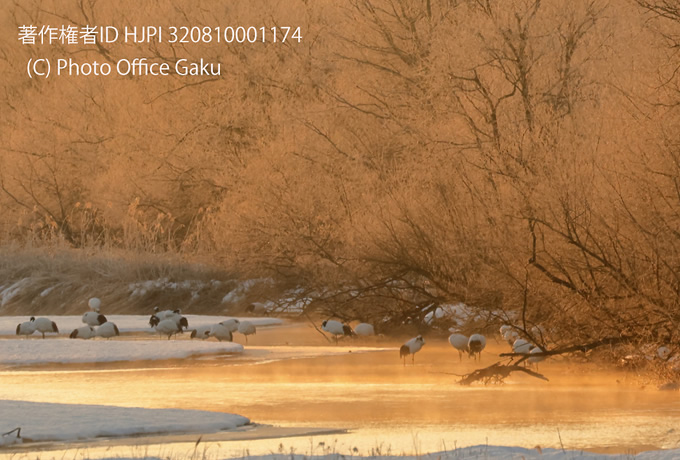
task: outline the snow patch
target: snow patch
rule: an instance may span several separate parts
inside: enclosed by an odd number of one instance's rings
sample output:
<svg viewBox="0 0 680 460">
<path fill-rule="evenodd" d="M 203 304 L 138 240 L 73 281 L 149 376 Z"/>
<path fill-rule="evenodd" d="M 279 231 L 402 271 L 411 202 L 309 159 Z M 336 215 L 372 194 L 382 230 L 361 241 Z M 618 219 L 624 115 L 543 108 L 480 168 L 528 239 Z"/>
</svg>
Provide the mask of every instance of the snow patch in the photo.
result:
<svg viewBox="0 0 680 460">
<path fill-rule="evenodd" d="M 198 280 L 186 280 L 179 282 L 171 282 L 168 277 L 154 280 L 147 280 L 128 284 L 128 289 L 131 297 L 140 297 L 145 295 L 150 292 L 157 291 L 171 290 L 174 291 L 182 290 L 191 291 L 193 295 L 206 288 L 218 286 L 213 279 L 208 283 Z"/>
<path fill-rule="evenodd" d="M 55 286 L 54 286 L 47 288 L 40 293 L 40 297 L 45 297 L 51 293 L 57 286 L 56 284 Z"/>
<path fill-rule="evenodd" d="M 31 278 L 25 278 L 12 284 L 0 291 L 0 306 L 4 306 L 13 298 L 20 293 L 23 288 L 27 286 L 31 282 Z"/>
<path fill-rule="evenodd" d="M 240 294 L 238 289 L 234 289 L 225 295 L 222 299 L 221 303 L 235 303 L 239 301 L 244 296 Z"/>
<path fill-rule="evenodd" d="M 221 303 L 236 303 L 244 299 L 247 294 L 255 285 L 260 284 L 272 284 L 275 282 L 270 278 L 257 278 L 242 281 L 232 290 L 225 295 L 222 299 Z"/>
<path fill-rule="evenodd" d="M 427 313 L 424 318 L 424 322 L 429 325 L 431 325 L 439 320 L 444 319 L 454 320 L 455 321 L 464 323 L 473 320 L 479 319 L 479 315 L 475 315 L 472 309 L 463 303 L 459 303 L 455 304 L 443 304 L 439 306 L 433 311 Z"/>
<path fill-rule="evenodd" d="M 198 341 L 184 340 L 170 340 L 164 339 L 126 341 L 51 339 L 37 339 L 33 340 L 21 339 L 8 339 L 2 341 L 2 354 L 0 354 L 0 365 L 31 365 L 49 363 L 80 363 L 134 361 L 180 359 L 204 355 L 214 355 L 230 353 L 241 353 L 245 349 L 239 343 L 227 342 Z"/>
<path fill-rule="evenodd" d="M 21 436 L 32 441 L 68 441 L 106 437 L 117 437 L 147 434 L 194 433 L 203 433 L 230 430 L 249 423 L 249 419 L 243 416 L 225 413 L 193 410 L 128 408 L 112 406 L 61 404 L 0 400 L 0 432 L 7 432 L 17 427 L 22 427 Z"/>
</svg>

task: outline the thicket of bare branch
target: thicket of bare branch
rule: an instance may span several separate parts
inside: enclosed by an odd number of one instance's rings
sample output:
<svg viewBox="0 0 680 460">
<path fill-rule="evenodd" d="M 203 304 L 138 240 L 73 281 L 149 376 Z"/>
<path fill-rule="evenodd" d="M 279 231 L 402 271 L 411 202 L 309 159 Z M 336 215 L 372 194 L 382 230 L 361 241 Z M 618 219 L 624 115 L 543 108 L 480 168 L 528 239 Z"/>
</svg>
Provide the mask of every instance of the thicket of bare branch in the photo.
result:
<svg viewBox="0 0 680 460">
<path fill-rule="evenodd" d="M 379 0 L 268 2 L 200 2 L 202 7 L 162 6 L 145 2 L 15 1 L 3 14 L 0 59 L 4 90 L 0 95 L 0 226 L 4 240 L 37 243 L 60 239 L 77 248 L 108 247 L 157 252 L 179 252 L 251 276 L 267 276 L 302 289 L 301 295 L 314 299 L 311 305 L 343 319 L 419 320 L 442 303 L 461 302 L 527 330 L 540 323 L 546 332 L 537 342 L 565 346 L 619 336 L 680 345 L 680 168 L 678 52 L 680 17 L 672 1 L 609 2 L 597 0 Z M 227 17 L 231 24 L 301 25 L 304 38 L 300 44 L 102 46 L 80 51 L 51 46 L 50 55 L 104 61 L 147 55 L 169 63 L 183 57 L 223 63 L 221 78 L 94 78 L 27 80 L 22 67 L 28 58 L 47 51 L 16 44 L 17 24 L 99 24 L 223 25 Z"/>
</svg>

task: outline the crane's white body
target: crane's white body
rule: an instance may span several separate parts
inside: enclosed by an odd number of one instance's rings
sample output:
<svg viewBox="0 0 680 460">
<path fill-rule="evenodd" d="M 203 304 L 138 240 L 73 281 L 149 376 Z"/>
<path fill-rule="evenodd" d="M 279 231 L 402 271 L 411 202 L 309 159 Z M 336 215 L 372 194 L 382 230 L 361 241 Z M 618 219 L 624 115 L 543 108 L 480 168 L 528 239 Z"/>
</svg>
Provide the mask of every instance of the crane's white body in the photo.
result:
<svg viewBox="0 0 680 460">
<path fill-rule="evenodd" d="M 322 323 L 322 330 L 331 334 L 335 336 L 342 335 L 345 333 L 343 328 L 343 324 L 341 322 L 334 320 L 327 320 Z"/>
<path fill-rule="evenodd" d="M 354 328 L 354 333 L 359 336 L 371 336 L 375 335 L 375 331 L 373 325 L 372 325 L 368 323 L 358 323 Z"/>
<path fill-rule="evenodd" d="M 56 323 L 45 317 L 36 318 L 35 322 L 36 326 L 36 330 L 42 334 L 43 340 L 46 333 L 58 333 L 59 331 Z"/>
<path fill-rule="evenodd" d="M 157 317 L 160 321 L 173 318 L 177 316 L 181 317 L 181 311 L 180 309 L 174 310 L 161 310 L 157 307 L 154 308 L 154 313 L 153 315 Z"/>
<path fill-rule="evenodd" d="M 93 327 L 98 326 L 107 322 L 107 320 L 105 316 L 96 311 L 90 311 L 83 314 L 82 318 L 82 322 L 89 326 Z"/>
<path fill-rule="evenodd" d="M 340 322 L 335 320 L 325 320 L 322 324 L 322 330 L 329 333 L 333 335 L 337 344 L 338 340 L 338 336 L 350 336 L 354 334 L 351 327 Z"/>
<path fill-rule="evenodd" d="M 529 353 L 533 347 L 531 343 L 524 339 L 516 339 L 512 346 L 514 354 L 515 353 Z"/>
<path fill-rule="evenodd" d="M 94 337 L 95 333 L 94 329 L 90 326 L 82 326 L 74 330 L 73 330 L 69 337 L 72 339 L 90 339 Z"/>
<path fill-rule="evenodd" d="M 404 343 L 400 349 L 400 357 L 404 357 L 404 366 L 405 364 L 406 358 L 409 354 L 412 355 L 412 363 L 414 364 L 415 357 L 415 353 L 421 350 L 425 342 L 422 336 L 418 335 L 417 337 L 411 339 Z"/>
<path fill-rule="evenodd" d="M 157 311 L 159 307 L 155 307 L 155 312 L 150 318 L 149 323 L 151 327 L 157 327 L 161 322 L 166 321 L 174 321 L 176 325 L 180 330 L 181 333 L 183 329 L 187 329 L 189 326 L 188 321 L 185 317 L 181 315 L 181 310 L 179 309 L 173 311 L 169 310 L 161 311 Z"/>
<path fill-rule="evenodd" d="M 210 331 L 212 327 L 212 325 L 203 325 L 205 326 L 200 326 L 191 331 L 191 338 L 197 338 L 202 339 L 204 340 L 209 338 Z"/>
<path fill-rule="evenodd" d="M 481 361 L 481 351 L 485 348 L 486 344 L 486 339 L 483 335 L 479 334 L 472 334 L 468 341 L 468 351 L 471 356 L 477 356 Z"/>
<path fill-rule="evenodd" d="M 226 328 L 232 333 L 238 331 L 240 322 L 239 320 L 234 318 L 231 318 L 226 320 L 219 323 L 220 324 Z"/>
<path fill-rule="evenodd" d="M 35 322 L 35 318 L 31 317 L 29 321 L 24 322 L 17 325 L 16 331 L 16 335 L 27 335 L 25 336 L 32 335 L 36 330 L 37 326 Z"/>
<path fill-rule="evenodd" d="M 241 321 L 238 325 L 238 332 L 242 334 L 246 337 L 246 344 L 248 341 L 248 335 L 256 334 L 256 329 L 255 325 L 248 321 Z"/>
<path fill-rule="evenodd" d="M 468 344 L 469 338 L 462 334 L 458 333 L 454 333 L 449 336 L 448 340 L 451 345 L 458 351 L 459 355 L 459 360 L 463 361 L 462 360 L 462 356 L 463 352 L 468 352 Z"/>
<path fill-rule="evenodd" d="M 173 319 L 166 319 L 161 321 L 155 326 L 155 330 L 160 334 L 167 335 L 169 340 L 172 335 L 176 335 L 177 333 L 182 332 L 182 327 Z"/>
<path fill-rule="evenodd" d="M 405 345 L 409 348 L 410 354 L 414 354 L 421 350 L 425 342 L 422 336 L 418 335 L 420 336 L 418 336 L 407 341 L 404 345 Z"/>
<path fill-rule="evenodd" d="M 530 356 L 527 361 L 530 363 L 537 363 L 545 360 L 547 356 Z M 536 355 L 534 354 L 545 352 L 539 347 L 535 347 L 529 351 L 530 355 Z"/>
<path fill-rule="evenodd" d="M 212 326 L 209 335 L 218 339 L 218 341 L 233 341 L 233 335 L 231 330 L 222 323 L 219 323 Z"/>
<path fill-rule="evenodd" d="M 119 329 L 114 323 L 110 322 L 106 322 L 98 327 L 95 332 L 97 337 L 109 338 L 120 335 Z"/>
</svg>

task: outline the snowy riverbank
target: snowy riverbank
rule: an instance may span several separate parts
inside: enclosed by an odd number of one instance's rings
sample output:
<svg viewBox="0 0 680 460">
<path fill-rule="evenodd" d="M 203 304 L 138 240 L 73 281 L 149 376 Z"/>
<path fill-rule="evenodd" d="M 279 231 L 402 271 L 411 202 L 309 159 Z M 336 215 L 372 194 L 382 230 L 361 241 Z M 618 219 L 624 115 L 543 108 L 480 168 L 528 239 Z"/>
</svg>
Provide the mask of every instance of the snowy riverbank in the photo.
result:
<svg viewBox="0 0 680 460">
<path fill-rule="evenodd" d="M 83 363 L 133 361 L 148 361 L 178 359 L 207 355 L 214 355 L 243 352 L 244 347 L 237 343 L 227 342 L 188 340 L 136 340 L 132 341 L 114 340 L 88 340 L 48 339 L 44 340 L 8 339 L 1 341 L 0 365 L 29 365 L 53 363 Z"/>
<path fill-rule="evenodd" d="M 104 437 L 136 436 L 149 434 L 190 433 L 214 432 L 233 429 L 248 424 L 250 420 L 243 416 L 225 413 L 192 410 L 129 408 L 111 406 L 40 403 L 33 402 L 0 400 L 0 432 L 5 433 L 20 426 L 23 443 L 39 441 L 70 441 Z M 1 437 L 0 444 L 12 444 L 15 434 Z"/>
</svg>

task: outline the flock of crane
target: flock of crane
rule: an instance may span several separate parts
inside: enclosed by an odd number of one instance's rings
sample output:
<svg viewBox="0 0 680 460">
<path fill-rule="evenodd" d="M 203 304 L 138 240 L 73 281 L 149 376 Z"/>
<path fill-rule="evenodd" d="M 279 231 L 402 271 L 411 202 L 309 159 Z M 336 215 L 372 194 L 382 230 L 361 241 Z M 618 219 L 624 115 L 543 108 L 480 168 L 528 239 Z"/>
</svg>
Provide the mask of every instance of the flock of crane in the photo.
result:
<svg viewBox="0 0 680 460">
<path fill-rule="evenodd" d="M 118 328 L 113 322 L 108 322 L 105 316 L 100 311 L 101 301 L 97 298 L 91 298 L 88 302 L 91 311 L 86 312 L 82 317 L 82 321 L 86 325 L 81 327 L 74 329 L 69 336 L 70 338 L 89 339 L 96 337 L 110 338 L 121 334 Z M 39 318 L 31 317 L 29 321 L 18 324 L 16 328 L 16 335 L 28 336 L 34 334 L 36 331 L 42 334 L 43 340 L 46 333 L 59 333 L 58 325 L 53 321 L 43 317 Z"/>
<path fill-rule="evenodd" d="M 545 350 L 520 337 L 519 333 L 511 325 L 503 325 L 500 329 L 501 336 L 511 345 L 514 353 L 536 355 L 526 359 L 530 363 L 538 363 L 546 358 L 543 354 Z M 481 360 L 481 353 L 486 346 L 486 336 L 476 333 L 468 337 L 459 333 L 454 333 L 449 336 L 448 340 L 452 347 L 458 351 L 460 361 L 465 352 L 471 357 Z M 348 325 L 335 320 L 325 320 L 322 324 L 322 330 L 334 336 L 336 344 L 339 336 L 367 336 L 375 334 L 373 326 L 367 323 L 360 323 L 353 329 Z M 411 355 L 413 365 L 415 361 L 415 354 L 420 351 L 425 344 L 425 341 L 421 334 L 405 342 L 399 349 L 400 358 L 404 360 L 406 366 L 406 358 Z"/>
<path fill-rule="evenodd" d="M 96 337 L 109 338 L 121 335 L 119 329 L 100 312 L 101 302 L 98 298 L 92 298 L 87 302 L 90 310 L 82 315 L 82 322 L 86 325 L 74 329 L 69 337 L 73 339 L 90 339 Z M 234 317 L 215 324 L 199 326 L 191 331 L 190 338 L 207 339 L 213 337 L 220 341 L 233 341 L 233 333 L 238 332 L 244 335 L 247 343 L 248 336 L 256 333 L 256 326 L 249 321 L 240 321 Z M 161 336 L 167 336 L 169 340 L 172 336 L 189 329 L 188 319 L 181 314 L 181 310 L 161 310 L 156 306 L 148 324 Z M 545 350 L 520 337 L 517 331 L 511 325 L 502 325 L 499 333 L 512 347 L 514 353 L 534 355 L 526 359 L 530 363 L 538 363 L 546 358 L 543 354 Z M 476 333 L 468 337 L 459 333 L 453 333 L 448 338 L 449 344 L 458 351 L 460 361 L 464 353 L 481 361 L 481 352 L 486 348 L 486 339 L 484 335 Z M 375 328 L 369 323 L 360 323 L 353 328 L 339 321 L 329 319 L 322 322 L 321 329 L 334 337 L 337 344 L 338 337 L 367 336 L 375 336 Z M 44 339 L 46 333 L 59 333 L 57 324 L 49 319 L 31 317 L 30 320 L 17 325 L 16 334 L 27 336 L 39 331 Z M 406 358 L 410 355 L 415 365 L 415 355 L 426 343 L 421 334 L 404 343 L 399 350 L 400 359 L 406 364 Z"/>
<path fill-rule="evenodd" d="M 96 337 L 109 338 L 120 335 L 120 331 L 115 323 L 108 321 L 105 315 L 100 312 L 101 302 L 98 298 L 92 298 L 87 302 L 90 310 L 82 315 L 82 321 L 85 325 L 74 329 L 68 336 L 72 339 L 90 339 Z M 256 326 L 249 321 L 242 321 L 232 318 L 215 324 L 201 326 L 191 330 L 191 338 L 207 339 L 213 337 L 220 341 L 233 341 L 233 333 L 238 332 L 244 335 L 247 343 L 249 335 L 256 334 Z M 181 314 L 181 310 L 161 310 L 156 306 L 149 320 L 149 325 L 161 336 L 167 335 L 168 339 L 177 334 L 189 329 L 188 319 Z M 28 336 L 38 332 L 42 334 L 43 340 L 46 333 L 60 333 L 57 324 L 48 318 L 39 318 L 31 317 L 29 321 L 18 324 L 16 330 L 16 335 Z"/>
</svg>

